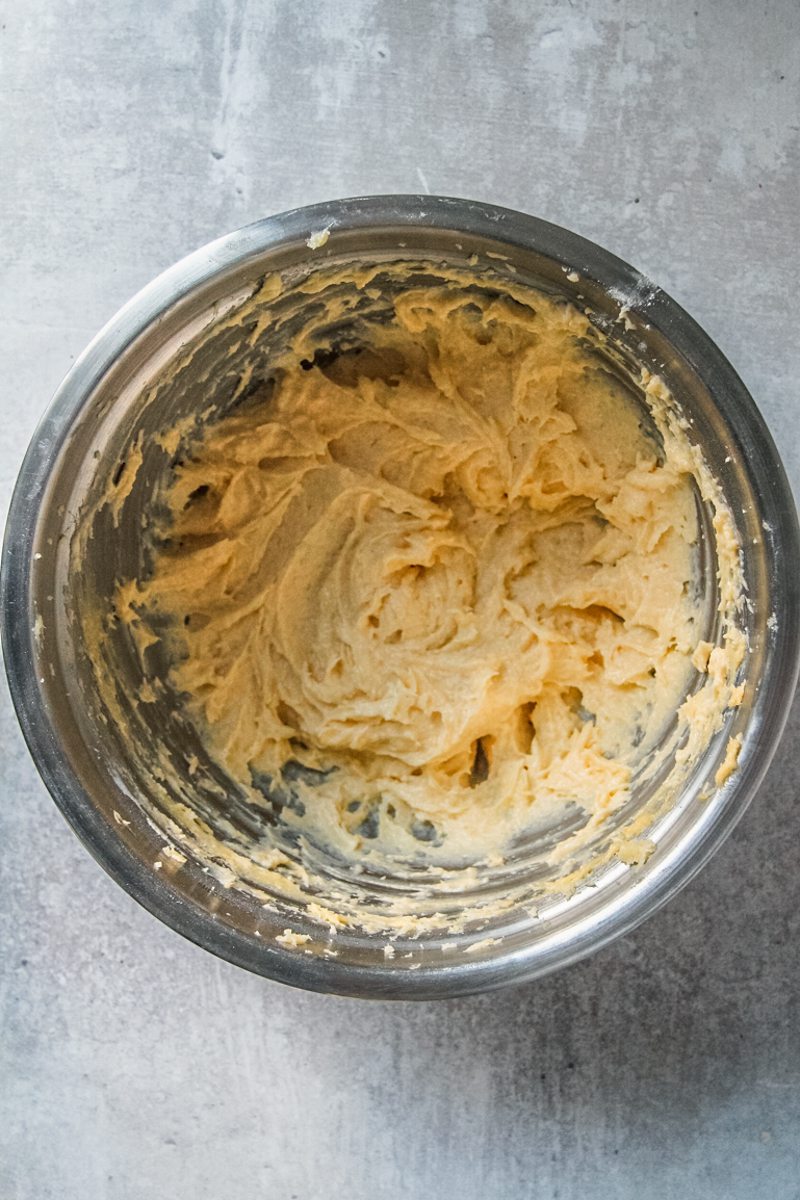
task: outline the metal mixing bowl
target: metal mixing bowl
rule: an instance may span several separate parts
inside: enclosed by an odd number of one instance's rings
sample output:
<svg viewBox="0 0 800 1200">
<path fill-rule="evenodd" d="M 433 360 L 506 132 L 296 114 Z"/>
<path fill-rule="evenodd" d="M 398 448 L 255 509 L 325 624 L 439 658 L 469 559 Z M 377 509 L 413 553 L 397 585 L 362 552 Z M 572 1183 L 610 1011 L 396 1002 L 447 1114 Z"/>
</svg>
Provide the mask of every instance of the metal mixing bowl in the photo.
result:
<svg viewBox="0 0 800 1200">
<path fill-rule="evenodd" d="M 759 785 L 780 736 L 797 677 L 800 543 L 795 506 L 774 444 L 749 394 L 719 350 L 677 304 L 620 260 L 572 233 L 522 214 L 472 202 L 424 196 L 389 196 L 331 202 L 269 218 L 213 242 L 158 277 L 113 318 L 69 372 L 38 429 L 21 468 L 8 519 L 2 566 L 2 636 L 9 682 L 23 732 L 42 777 L 67 820 L 105 869 L 139 902 L 183 935 L 236 964 L 297 986 L 361 996 L 423 998 L 471 993 L 530 978 L 566 965 L 635 927 L 690 879 L 729 833 Z M 354 929 L 331 936 L 298 905 L 264 909 L 255 892 L 197 857 L 163 853 L 175 833 L 163 811 L 163 783 L 151 774 L 140 746 L 173 736 L 190 737 L 167 711 L 125 712 L 131 723 L 122 729 L 98 693 L 98 671 L 117 675 L 121 694 L 136 692 L 136 665 L 121 641 L 114 661 L 90 661 L 76 615 L 87 594 L 110 600 L 114 578 L 142 567 L 141 514 L 159 467 L 154 435 L 181 416 L 209 403 L 221 412 L 241 382 L 247 353 L 266 363 L 271 351 L 269 323 L 254 349 L 242 349 L 225 321 L 268 272 L 281 271 L 287 281 L 337 260 L 387 261 L 397 257 L 429 263 L 445 260 L 495 278 L 512 277 L 566 297 L 591 313 L 621 355 L 664 376 L 726 497 L 739 530 L 747 601 L 740 618 L 749 640 L 746 698 L 694 764 L 670 806 L 647 832 L 656 849 L 641 866 L 609 861 L 582 886 L 542 903 L 537 915 L 520 906 L 462 933 L 447 932 L 447 913 L 475 898 L 450 892 L 442 929 L 433 937 L 398 939 L 392 959 L 383 955 L 385 940 Z M 84 568 L 77 573 L 70 557 L 76 521 L 99 484 L 119 470 L 138 430 L 145 432 L 145 470 L 114 523 L 107 512 L 97 518 Z M 263 832 L 253 814 L 220 803 L 204 796 L 198 807 L 214 835 L 243 842 Z M 712 783 L 730 735 L 743 735 L 738 768 L 721 788 Z M 283 945 L 275 937 L 287 926 L 309 938 L 301 946 Z M 513 883 L 506 875 L 490 882 L 497 892 Z M 181 795 L 191 797 L 193 784 L 187 777 Z"/>
</svg>

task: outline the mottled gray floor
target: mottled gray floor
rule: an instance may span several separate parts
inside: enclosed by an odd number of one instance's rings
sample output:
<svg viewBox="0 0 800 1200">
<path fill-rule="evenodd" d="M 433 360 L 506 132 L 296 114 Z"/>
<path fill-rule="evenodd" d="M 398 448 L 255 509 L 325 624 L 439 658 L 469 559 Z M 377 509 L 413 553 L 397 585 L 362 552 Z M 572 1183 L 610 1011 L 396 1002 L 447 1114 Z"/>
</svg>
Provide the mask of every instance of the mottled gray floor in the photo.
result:
<svg viewBox="0 0 800 1200">
<path fill-rule="evenodd" d="M 798 706 L 761 794 L 729 843 L 691 888 L 633 936 L 558 977 L 490 998 L 415 1006 L 370 1004 L 294 993 L 216 961 L 155 922 L 102 874 L 62 822 L 33 770 L 4 692 L 2 700 L 2 1082 L 0 1086 L 0 1196 L 13 1200 L 137 1200 L 142 1197 L 398 1200 L 689 1198 L 800 1198 L 800 927 Z M 800 10 L 794 0 L 755 4 L 702 0 L 548 3 L 207 0 L 30 0 L 1 6 L 2 225 L 0 486 L 4 506 L 27 440 L 56 383 L 89 337 L 131 293 L 167 264 L 212 236 L 267 213 L 340 194 L 419 190 L 472 196 L 521 208 L 575 228 L 632 261 L 679 299 L 723 346 L 761 404 L 800 490 L 800 364 L 796 288 L 800 257 Z"/>
</svg>

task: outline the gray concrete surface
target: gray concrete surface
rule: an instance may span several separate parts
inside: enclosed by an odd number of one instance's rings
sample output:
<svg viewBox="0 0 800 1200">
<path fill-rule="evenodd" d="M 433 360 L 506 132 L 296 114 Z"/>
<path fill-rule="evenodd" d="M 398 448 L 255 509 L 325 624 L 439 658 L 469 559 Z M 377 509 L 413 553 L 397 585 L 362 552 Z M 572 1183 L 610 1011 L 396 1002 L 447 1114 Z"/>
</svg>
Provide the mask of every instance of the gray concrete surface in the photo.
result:
<svg viewBox="0 0 800 1200">
<path fill-rule="evenodd" d="M 9 1200 L 136 1200 L 147 1197 L 302 1200 L 715 1198 L 800 1198 L 800 926 L 798 706 L 761 794 L 729 843 L 697 881 L 657 917 L 604 953 L 544 982 L 483 999 L 413 1006 L 360 1003 L 291 992 L 216 961 L 158 924 L 103 875 L 62 822 L 35 774 L 4 692 L 0 716 L 2 863 L 0 1196 Z M 492 2 L 189 0 L 8 0 L 1 15 L 0 485 L 4 505 L 30 434 L 56 383 L 90 336 L 135 289 L 182 254 L 217 234 L 269 212 L 340 194 L 419 190 L 472 196 L 532 211 L 594 238 L 639 266 L 682 302 L 730 355 L 764 410 L 800 492 L 800 359 L 796 291 L 800 260 L 800 11 L 795 0 Z"/>
</svg>

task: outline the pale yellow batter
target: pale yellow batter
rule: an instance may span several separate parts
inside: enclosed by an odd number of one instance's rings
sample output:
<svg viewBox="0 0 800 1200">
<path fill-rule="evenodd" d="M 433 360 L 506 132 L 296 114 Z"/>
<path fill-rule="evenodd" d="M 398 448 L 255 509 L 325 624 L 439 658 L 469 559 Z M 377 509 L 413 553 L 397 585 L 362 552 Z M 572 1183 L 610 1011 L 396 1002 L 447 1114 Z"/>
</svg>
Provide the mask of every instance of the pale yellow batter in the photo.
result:
<svg viewBox="0 0 800 1200">
<path fill-rule="evenodd" d="M 369 345 L 315 356 L 309 347 L 279 363 L 278 384 L 208 429 L 177 470 L 166 494 L 173 521 L 148 580 L 121 584 L 117 607 L 141 628 L 167 618 L 172 680 L 214 758 L 260 802 L 344 853 L 435 854 L 461 861 L 504 853 L 512 839 L 549 812 L 574 806 L 598 821 L 626 799 L 632 774 L 674 718 L 695 672 L 704 619 L 693 586 L 698 528 L 691 455 L 676 452 L 635 395 L 607 370 L 586 341 L 588 321 L 569 306 L 537 295 L 527 303 L 454 285 L 408 290 L 396 300 L 394 321 L 372 329 Z"/>
</svg>

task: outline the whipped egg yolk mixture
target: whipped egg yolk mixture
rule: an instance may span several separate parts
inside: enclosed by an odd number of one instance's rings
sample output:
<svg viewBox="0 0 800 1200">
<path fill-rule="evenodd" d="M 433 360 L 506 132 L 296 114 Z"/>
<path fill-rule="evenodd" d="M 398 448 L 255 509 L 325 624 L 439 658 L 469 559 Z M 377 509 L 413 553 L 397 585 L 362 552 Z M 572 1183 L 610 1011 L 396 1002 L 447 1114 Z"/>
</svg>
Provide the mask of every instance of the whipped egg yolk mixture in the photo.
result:
<svg viewBox="0 0 800 1200">
<path fill-rule="evenodd" d="M 642 404 L 587 342 L 588 320 L 566 304 L 535 294 L 529 303 L 477 289 L 443 286 L 411 288 L 395 298 L 393 320 L 371 328 L 368 343 L 281 361 L 270 385 L 208 428 L 183 457 L 164 492 L 171 519 L 147 579 L 125 584 L 123 609 L 168 631 L 169 678 L 214 760 L 252 796 L 341 850 L 477 856 L 503 848 L 555 810 L 582 810 L 598 820 L 625 800 L 635 767 L 657 742 L 684 698 L 703 624 L 693 583 L 699 524 L 687 456 L 673 455 Z"/>
</svg>

